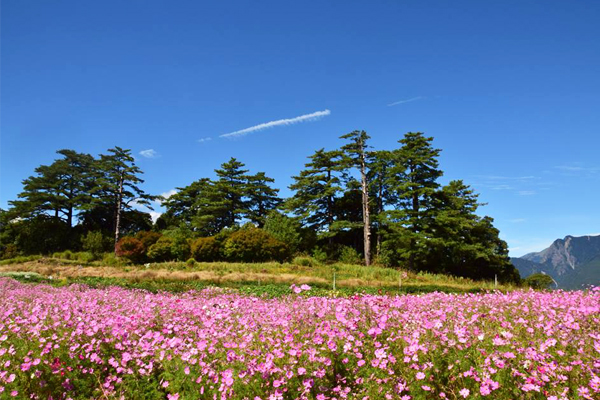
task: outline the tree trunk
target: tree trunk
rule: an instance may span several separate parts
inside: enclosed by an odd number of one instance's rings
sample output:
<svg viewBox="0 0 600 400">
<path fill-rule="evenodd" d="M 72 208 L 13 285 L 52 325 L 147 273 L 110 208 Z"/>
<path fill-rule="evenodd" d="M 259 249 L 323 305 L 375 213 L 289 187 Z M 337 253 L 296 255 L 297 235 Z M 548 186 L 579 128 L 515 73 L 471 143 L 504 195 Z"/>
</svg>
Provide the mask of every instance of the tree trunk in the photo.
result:
<svg viewBox="0 0 600 400">
<path fill-rule="evenodd" d="M 333 244 L 333 238 L 331 235 L 331 226 L 333 223 L 333 201 L 332 196 L 327 196 L 327 216 L 328 230 L 329 236 L 328 241 L 330 248 Z M 327 172 L 327 185 L 330 185 L 332 174 L 331 169 L 328 169 Z"/>
<path fill-rule="evenodd" d="M 381 243 L 381 215 L 383 211 L 383 181 L 381 178 L 379 185 L 378 191 L 377 208 L 378 222 L 377 226 L 376 247 L 376 257 L 380 257 Z"/>
<path fill-rule="evenodd" d="M 364 249 L 365 265 L 368 266 L 370 265 L 371 257 L 371 250 L 370 237 L 371 233 L 370 228 L 369 197 L 368 192 L 366 172 L 366 167 L 364 149 L 361 145 L 361 172 L 362 194 L 363 222 L 364 245 Z"/>
<path fill-rule="evenodd" d="M 119 190 L 117 200 L 116 208 L 115 229 L 115 245 L 114 245 L 115 256 L 117 252 L 117 244 L 119 240 L 120 230 L 120 221 L 122 204 L 123 188 L 124 173 L 122 173 L 120 177 L 119 184 Z"/>
<path fill-rule="evenodd" d="M 416 242 L 414 236 L 419 229 L 419 225 L 418 221 L 419 215 L 419 201 L 418 194 L 414 194 L 412 198 L 413 223 L 412 229 L 413 235 L 410 241 L 409 269 L 414 272 L 415 264 L 415 246 Z"/>
</svg>

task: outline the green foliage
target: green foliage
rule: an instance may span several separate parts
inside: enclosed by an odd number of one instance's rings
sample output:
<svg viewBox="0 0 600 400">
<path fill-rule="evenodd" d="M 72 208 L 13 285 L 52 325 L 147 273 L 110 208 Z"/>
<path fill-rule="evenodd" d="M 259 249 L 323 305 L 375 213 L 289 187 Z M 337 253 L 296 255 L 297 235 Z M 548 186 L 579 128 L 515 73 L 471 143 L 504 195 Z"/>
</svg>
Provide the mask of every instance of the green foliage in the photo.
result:
<svg viewBox="0 0 600 400">
<path fill-rule="evenodd" d="M 146 252 L 147 252 L 149 248 L 161 238 L 162 234 L 157 232 L 151 231 L 139 231 L 135 236 L 135 238 L 141 241 L 143 245 Z"/>
<path fill-rule="evenodd" d="M 70 228 L 73 223 L 75 212 L 84 208 L 90 201 L 94 182 L 92 174 L 94 159 L 88 154 L 78 153 L 72 150 L 63 149 L 56 152 L 64 157 L 56 160 L 50 165 L 43 165 L 35 169 L 36 175 L 23 180 L 23 190 L 18 196 L 21 200 L 8 202 L 13 206 L 12 211 L 15 217 L 30 219 L 39 216 L 50 216 L 57 221 L 62 221 Z"/>
<path fill-rule="evenodd" d="M 10 244 L 3 245 L 1 249 L 0 255 L 0 259 L 11 259 L 17 257 L 19 254 L 18 249 L 16 245 L 12 243 L 8 243 Z"/>
<path fill-rule="evenodd" d="M 102 265 L 111 266 L 119 266 L 123 264 L 123 262 L 113 253 L 115 252 L 111 252 L 109 253 L 105 253 L 103 256 L 101 261 Z"/>
<path fill-rule="evenodd" d="M 316 266 L 321 264 L 313 258 L 312 257 L 304 256 L 298 256 L 293 259 L 292 263 L 296 265 L 308 267 L 311 267 Z"/>
<path fill-rule="evenodd" d="M 253 262 L 276 261 L 282 262 L 290 258 L 290 251 L 286 244 L 274 238 L 262 229 L 248 227 L 239 230 L 231 234 L 224 243 L 224 254 L 227 259 L 231 261 L 246 262 Z"/>
<path fill-rule="evenodd" d="M 339 253 L 338 259 L 341 263 L 348 264 L 359 264 L 362 262 L 362 258 L 360 254 L 353 247 L 347 246 L 342 246 Z"/>
<path fill-rule="evenodd" d="M 327 253 L 323 248 L 319 247 L 315 247 L 313 250 L 313 257 L 317 262 L 322 264 L 327 262 L 329 258 Z"/>
<path fill-rule="evenodd" d="M 11 225 L 11 229 L 14 229 L 15 235 L 15 244 L 20 251 L 25 254 L 50 254 L 56 251 L 61 251 L 72 247 L 71 237 L 71 233 L 70 229 L 65 222 L 43 215 L 41 215 L 33 218 L 16 222 Z"/>
<path fill-rule="evenodd" d="M 272 188 L 268 185 L 273 183 L 274 179 L 267 177 L 263 171 L 247 177 L 246 196 L 248 200 L 246 217 L 260 228 L 264 227 L 269 212 L 276 209 L 282 201 L 278 196 L 279 189 Z"/>
<path fill-rule="evenodd" d="M 122 229 L 122 213 L 129 211 L 135 216 L 132 204 L 134 200 L 137 205 L 142 205 L 152 209 L 151 202 L 154 198 L 143 191 L 139 185 L 144 182 L 139 176 L 143 173 L 136 165 L 130 149 L 123 149 L 117 146 L 108 150 L 108 154 L 101 154 L 99 159 L 96 163 L 94 195 L 90 204 L 87 208 L 90 212 L 100 208 L 107 217 L 110 223 L 111 231 L 115 231 L 115 242 L 119 240 Z M 117 245 L 114 250 L 117 251 Z"/>
<path fill-rule="evenodd" d="M 548 275 L 540 273 L 536 273 L 529 276 L 523 280 L 524 284 L 534 289 L 539 289 L 539 290 L 551 288 L 550 287 L 555 284 L 555 281 Z"/>
<path fill-rule="evenodd" d="M 190 258 L 186 261 L 186 265 L 190 268 L 191 268 L 195 267 L 196 263 L 196 260 L 194 258 Z"/>
<path fill-rule="evenodd" d="M 305 169 L 301 171 L 299 175 L 293 177 L 294 182 L 290 187 L 296 194 L 286 202 L 286 208 L 300 218 L 304 224 L 317 231 L 327 232 L 335 220 L 335 201 L 342 189 L 341 184 L 341 172 L 344 168 L 341 151 L 327 151 L 320 149 L 309 157 L 311 161 L 305 165 Z"/>
<path fill-rule="evenodd" d="M 55 258 L 65 260 L 72 260 L 76 259 L 76 258 L 73 252 L 69 250 L 65 250 L 67 251 L 60 252 L 56 252 L 52 254 L 52 257 Z"/>
<path fill-rule="evenodd" d="M 298 251 L 302 243 L 302 226 L 300 222 L 297 218 L 288 217 L 288 216 L 277 211 L 273 211 L 268 214 L 264 227 L 264 230 L 277 240 L 287 244 L 293 254 Z"/>
<path fill-rule="evenodd" d="M 163 230 L 163 235 L 168 237 L 172 239 L 171 246 L 171 253 L 176 260 L 181 261 L 185 261 L 190 258 L 191 254 L 191 243 L 193 234 L 191 230 L 184 225 L 182 226 L 164 231 Z"/>
<path fill-rule="evenodd" d="M 118 257 L 122 257 L 132 262 L 138 264 L 143 262 L 145 258 L 145 250 L 143 245 L 141 241 L 133 237 L 125 237 L 121 238 L 117 244 L 115 253 Z"/>
<path fill-rule="evenodd" d="M 82 248 L 92 254 L 95 259 L 99 259 L 104 252 L 109 249 L 110 241 L 103 235 L 101 231 L 91 231 L 81 238 Z"/>
<path fill-rule="evenodd" d="M 173 239 L 167 236 L 162 236 L 157 242 L 150 246 L 147 255 L 151 260 L 155 262 L 159 262 L 170 261 L 176 258 L 176 256 L 174 256 L 172 251 Z"/>
<path fill-rule="evenodd" d="M 209 262 L 221 260 L 224 257 L 221 253 L 221 244 L 219 240 L 215 237 L 202 237 L 204 238 L 199 238 L 193 241 L 191 248 L 193 257 L 196 261 L 205 262 Z"/>
</svg>

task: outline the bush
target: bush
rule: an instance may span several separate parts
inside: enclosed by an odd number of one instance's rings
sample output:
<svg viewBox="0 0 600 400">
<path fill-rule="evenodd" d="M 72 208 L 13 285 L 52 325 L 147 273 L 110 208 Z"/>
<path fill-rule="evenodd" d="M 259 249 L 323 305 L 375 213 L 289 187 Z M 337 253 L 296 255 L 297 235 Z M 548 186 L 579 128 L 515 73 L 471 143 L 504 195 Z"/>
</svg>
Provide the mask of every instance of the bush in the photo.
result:
<svg viewBox="0 0 600 400">
<path fill-rule="evenodd" d="M 354 265 L 363 263 L 360 254 L 353 247 L 347 246 L 342 246 L 339 254 L 338 261 L 345 264 L 352 264 Z"/>
<path fill-rule="evenodd" d="M 128 237 L 126 236 L 119 240 L 117 244 L 116 251 L 116 255 L 127 259 L 133 263 L 138 264 L 143 262 L 145 258 L 144 247 L 141 241 L 133 237 Z"/>
<path fill-rule="evenodd" d="M 326 263 L 328 259 L 328 256 L 326 251 L 319 247 L 315 247 L 313 251 L 313 258 L 319 263 Z"/>
<path fill-rule="evenodd" d="M 175 258 L 172 251 L 173 239 L 166 236 L 162 236 L 158 241 L 149 248 L 147 255 L 152 261 L 157 262 L 161 262 L 170 261 Z"/>
<path fill-rule="evenodd" d="M 3 247 L 1 254 L 0 259 L 9 259 L 17 257 L 20 254 L 16 245 L 12 243 L 9 243 Z"/>
<path fill-rule="evenodd" d="M 306 256 L 299 256 L 294 258 L 293 263 L 293 264 L 301 266 L 310 267 L 316 266 L 320 264 L 320 263 L 315 260 L 314 258 Z"/>
<path fill-rule="evenodd" d="M 95 255 L 90 252 L 79 252 L 74 254 L 74 259 L 75 259 L 84 263 L 89 263 L 100 258 L 100 255 Z"/>
<path fill-rule="evenodd" d="M 193 268 L 196 264 L 196 260 L 192 258 L 191 258 L 186 261 L 186 265 L 190 268 Z"/>
<path fill-rule="evenodd" d="M 224 253 L 226 258 L 231 261 L 244 262 L 254 262 L 277 261 L 282 262 L 290 258 L 290 251 L 286 244 L 274 238 L 262 229 L 250 227 L 239 230 L 231 234 L 225 242 L 224 249 Z"/>
<path fill-rule="evenodd" d="M 205 262 L 219 261 L 222 257 L 221 252 L 221 245 L 219 241 L 214 237 L 203 237 L 195 240 L 192 244 L 191 250 L 192 252 L 192 256 L 196 261 Z"/>
<path fill-rule="evenodd" d="M 291 252 L 294 253 L 298 250 L 302 242 L 302 226 L 298 219 L 289 217 L 277 211 L 273 211 L 268 214 L 265 223 L 264 230 L 274 238 L 284 243 L 289 247 Z"/>
<path fill-rule="evenodd" d="M 66 250 L 62 252 L 56 252 L 52 254 L 53 259 L 54 258 L 66 260 L 72 260 L 76 259 L 76 258 L 73 253 L 69 250 Z"/>
<path fill-rule="evenodd" d="M 141 241 L 144 246 L 145 251 L 147 252 L 152 245 L 154 244 L 161 238 L 162 234 L 152 231 L 141 231 L 136 234 L 135 238 Z"/>
<path fill-rule="evenodd" d="M 94 259 L 100 258 L 103 253 L 108 247 L 108 240 L 103 235 L 101 231 L 89 231 L 87 235 L 81 238 L 82 248 L 93 255 Z"/>
<path fill-rule="evenodd" d="M 102 263 L 103 265 L 112 266 L 117 266 L 121 265 L 121 264 L 120 260 L 116 257 L 114 253 L 110 252 L 111 253 L 105 253 L 102 258 Z"/>
<path fill-rule="evenodd" d="M 540 273 L 537 273 L 530 276 L 523 280 L 523 283 L 530 287 L 534 289 L 547 289 L 551 287 L 556 282 L 548 275 Z"/>
<path fill-rule="evenodd" d="M 191 254 L 191 246 L 190 244 L 191 240 L 187 238 L 180 236 L 176 236 L 173 240 L 171 247 L 171 251 L 174 257 L 179 261 L 184 261 L 190 258 Z"/>
</svg>

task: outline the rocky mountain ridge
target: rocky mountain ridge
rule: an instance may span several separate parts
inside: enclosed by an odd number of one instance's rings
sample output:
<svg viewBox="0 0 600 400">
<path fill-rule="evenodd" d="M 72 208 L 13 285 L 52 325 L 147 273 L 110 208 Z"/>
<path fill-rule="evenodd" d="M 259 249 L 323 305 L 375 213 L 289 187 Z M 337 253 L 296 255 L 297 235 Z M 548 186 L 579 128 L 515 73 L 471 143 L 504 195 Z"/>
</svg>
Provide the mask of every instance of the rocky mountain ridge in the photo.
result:
<svg viewBox="0 0 600 400">
<path fill-rule="evenodd" d="M 547 248 L 539 252 L 530 253 L 518 258 L 512 258 L 511 260 L 523 278 L 535 273 L 544 273 L 552 277 L 556 282 L 558 287 L 568 289 L 577 289 L 591 285 L 600 286 L 600 236 L 583 236 L 577 237 L 568 235 L 563 239 L 557 239 Z"/>
</svg>

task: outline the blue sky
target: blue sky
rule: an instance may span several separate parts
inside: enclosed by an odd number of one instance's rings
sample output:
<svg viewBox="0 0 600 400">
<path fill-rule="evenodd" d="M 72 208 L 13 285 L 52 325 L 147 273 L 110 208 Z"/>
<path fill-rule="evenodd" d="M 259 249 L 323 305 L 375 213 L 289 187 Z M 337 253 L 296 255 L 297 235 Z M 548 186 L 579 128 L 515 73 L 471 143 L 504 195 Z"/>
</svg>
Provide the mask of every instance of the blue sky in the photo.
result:
<svg viewBox="0 0 600 400">
<path fill-rule="evenodd" d="M 291 177 L 299 172 L 314 149 L 340 147 L 339 135 L 361 128 L 371 134 L 373 147 L 392 149 L 406 131 L 421 131 L 435 138 L 435 145 L 443 150 L 440 160 L 445 180 L 460 179 L 473 186 L 487 205 L 480 212 L 492 216 L 515 256 L 543 248 L 559 237 L 600 233 L 598 202 L 600 195 L 600 75 L 600 23 L 600 2 L 594 1 L 265 1 L 63 1 L 57 2 L 4 0 L 1 12 L 0 208 L 21 190 L 21 180 L 32 174 L 35 167 L 52 162 L 58 149 L 69 148 L 96 155 L 116 145 L 134 150 L 145 179 L 144 189 L 158 195 L 206 176 L 232 155 L 245 163 L 252 172 L 265 171 L 287 195 Z M 225 135 L 277 120 L 267 129 Z"/>
</svg>

